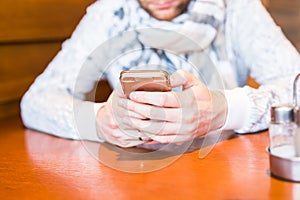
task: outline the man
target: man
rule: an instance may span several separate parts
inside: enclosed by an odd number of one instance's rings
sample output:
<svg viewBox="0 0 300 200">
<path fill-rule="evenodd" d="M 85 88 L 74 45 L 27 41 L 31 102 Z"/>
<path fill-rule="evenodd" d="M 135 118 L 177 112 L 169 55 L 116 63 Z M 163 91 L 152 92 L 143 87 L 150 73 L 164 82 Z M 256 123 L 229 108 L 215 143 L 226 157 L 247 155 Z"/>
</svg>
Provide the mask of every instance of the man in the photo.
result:
<svg viewBox="0 0 300 200">
<path fill-rule="evenodd" d="M 31 87 L 22 100 L 22 118 L 26 126 L 62 137 L 98 141 L 105 141 L 124 147 L 139 145 L 151 140 L 163 143 L 181 142 L 204 136 L 209 132 L 219 129 L 232 129 L 239 133 L 256 132 L 267 128 L 270 119 L 269 112 L 270 106 L 275 103 L 290 103 L 292 96 L 291 91 L 293 78 L 300 72 L 300 55 L 276 25 L 259 0 L 211 0 L 207 1 L 179 0 L 120 0 L 112 2 L 108 0 L 100 0 L 90 6 L 87 13 L 74 32 L 71 38 L 64 43 L 62 49 Z M 118 77 L 121 70 L 153 65 L 172 73 L 171 84 L 174 88 L 181 87 L 183 91 L 176 91 L 160 93 L 146 92 L 132 92 L 128 100 L 118 85 Z M 99 79 L 107 79 L 115 89 L 107 102 L 99 103 L 87 101 L 86 96 Z M 107 54 L 116 56 L 111 58 L 114 65 L 98 67 L 109 60 L 101 59 L 93 53 L 96 48 L 101 52 L 100 57 Z M 246 82 L 249 73 L 262 86 L 258 89 L 247 87 Z M 213 87 L 215 74 L 224 87 Z M 105 44 L 114 51 L 105 51 Z M 200 63 L 205 59 L 204 67 L 200 69 Z M 95 115 L 91 110 L 95 107 Z M 201 79 L 203 73 L 205 78 Z"/>
</svg>

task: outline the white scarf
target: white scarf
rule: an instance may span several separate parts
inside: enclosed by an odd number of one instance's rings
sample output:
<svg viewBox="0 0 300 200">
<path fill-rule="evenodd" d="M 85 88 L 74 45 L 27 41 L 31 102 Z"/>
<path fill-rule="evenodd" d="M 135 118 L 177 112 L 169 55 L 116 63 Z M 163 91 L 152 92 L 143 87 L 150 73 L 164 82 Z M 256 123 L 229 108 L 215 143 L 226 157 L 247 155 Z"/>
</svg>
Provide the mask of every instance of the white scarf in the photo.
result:
<svg viewBox="0 0 300 200">
<path fill-rule="evenodd" d="M 220 24 L 222 24 L 224 19 L 225 7 L 223 0 L 191 0 L 186 12 L 177 17 L 171 21 L 164 21 L 158 20 L 150 16 L 148 12 L 144 10 L 136 0 L 124 0 L 117 10 L 114 11 L 116 18 L 111 28 L 110 32 L 113 34 L 117 32 L 121 33 L 125 31 L 138 30 L 150 28 L 157 30 L 155 31 L 141 31 L 140 39 L 148 45 L 155 46 L 158 48 L 173 48 L 171 44 L 175 45 L 174 51 L 181 52 L 200 50 L 207 48 L 213 41 L 216 37 L 219 30 Z M 199 46 L 192 49 L 184 47 L 176 42 L 181 41 L 177 36 L 172 36 L 172 32 L 176 32 L 194 41 Z M 162 31 L 167 29 L 167 32 Z"/>
<path fill-rule="evenodd" d="M 120 56 L 111 64 L 120 68 L 110 67 L 108 79 L 115 80 L 121 70 L 126 70 L 140 67 L 151 66 L 155 68 L 163 69 L 171 73 L 180 68 L 190 72 L 198 76 L 201 80 L 209 85 L 214 85 L 213 79 L 219 79 L 219 77 L 213 77 L 216 73 L 215 69 L 207 70 L 202 70 L 197 66 L 191 67 L 190 63 L 197 63 L 197 65 L 206 66 L 213 65 L 206 55 L 200 55 L 204 52 L 208 52 L 212 47 L 222 55 L 224 51 L 218 50 L 218 44 L 223 43 L 223 37 L 220 37 L 221 25 L 225 19 L 225 4 L 223 0 L 191 0 L 190 4 L 185 12 L 171 21 L 163 21 L 153 18 L 148 12 L 144 10 L 136 0 L 123 0 L 114 11 L 114 19 L 109 19 L 112 25 L 109 31 L 109 35 L 120 35 L 121 40 L 114 48 L 120 50 Z M 123 34 L 130 32 L 135 34 Z"/>
</svg>

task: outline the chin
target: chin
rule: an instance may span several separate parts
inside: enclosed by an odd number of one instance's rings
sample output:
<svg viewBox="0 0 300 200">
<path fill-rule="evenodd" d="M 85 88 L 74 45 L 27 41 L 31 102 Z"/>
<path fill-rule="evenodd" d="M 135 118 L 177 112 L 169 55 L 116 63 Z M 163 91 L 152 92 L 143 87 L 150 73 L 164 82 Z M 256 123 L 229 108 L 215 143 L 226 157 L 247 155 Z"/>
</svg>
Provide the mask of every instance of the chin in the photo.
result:
<svg viewBox="0 0 300 200">
<path fill-rule="evenodd" d="M 152 14 L 152 16 L 159 20 L 170 21 L 177 17 L 179 14 L 177 14 L 166 12 L 159 12 L 161 13 L 156 13 Z"/>
</svg>

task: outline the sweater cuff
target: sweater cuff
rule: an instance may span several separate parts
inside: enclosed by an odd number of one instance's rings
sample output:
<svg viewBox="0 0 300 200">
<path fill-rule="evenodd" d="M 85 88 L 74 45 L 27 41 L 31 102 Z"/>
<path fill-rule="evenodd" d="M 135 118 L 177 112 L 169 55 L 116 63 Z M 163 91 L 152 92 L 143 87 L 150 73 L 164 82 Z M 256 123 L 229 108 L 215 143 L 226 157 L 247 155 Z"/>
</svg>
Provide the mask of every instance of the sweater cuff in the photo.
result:
<svg viewBox="0 0 300 200">
<path fill-rule="evenodd" d="M 228 107 L 228 112 L 225 124 L 223 127 L 224 130 L 235 130 L 240 129 L 245 126 L 246 126 L 250 119 L 250 107 L 249 100 L 246 93 L 244 92 L 246 91 L 241 88 L 236 88 L 232 90 L 225 90 L 224 94 L 226 98 Z"/>
</svg>

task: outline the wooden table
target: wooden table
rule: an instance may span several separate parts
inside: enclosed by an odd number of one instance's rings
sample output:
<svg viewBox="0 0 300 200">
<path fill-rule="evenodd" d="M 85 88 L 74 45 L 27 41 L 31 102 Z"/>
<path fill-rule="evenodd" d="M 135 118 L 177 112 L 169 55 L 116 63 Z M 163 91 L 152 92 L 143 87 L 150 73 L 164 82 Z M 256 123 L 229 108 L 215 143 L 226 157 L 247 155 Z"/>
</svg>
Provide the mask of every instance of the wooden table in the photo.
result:
<svg viewBox="0 0 300 200">
<path fill-rule="evenodd" d="M 169 165 L 149 173 L 128 173 L 113 169 L 102 163 L 86 148 L 88 144 L 94 149 L 98 148 L 100 154 L 105 154 L 107 158 L 115 159 L 115 163 L 126 166 L 132 166 L 142 162 L 148 166 L 155 163 L 167 161 L 170 157 L 162 157 L 152 160 L 133 160 L 120 156 L 118 151 L 108 144 L 86 143 L 58 138 L 45 134 L 25 129 L 19 119 L 10 119 L 0 122 L 0 199 L 277 199 L 295 199 L 300 197 L 300 183 L 294 183 L 276 179 L 270 176 L 268 154 L 264 151 L 268 143 L 268 133 L 264 132 L 250 135 L 236 135 L 232 133 L 225 133 L 223 139 L 217 143 L 211 152 L 202 159 L 198 158 L 199 151 L 195 150 L 184 154 Z"/>
</svg>

